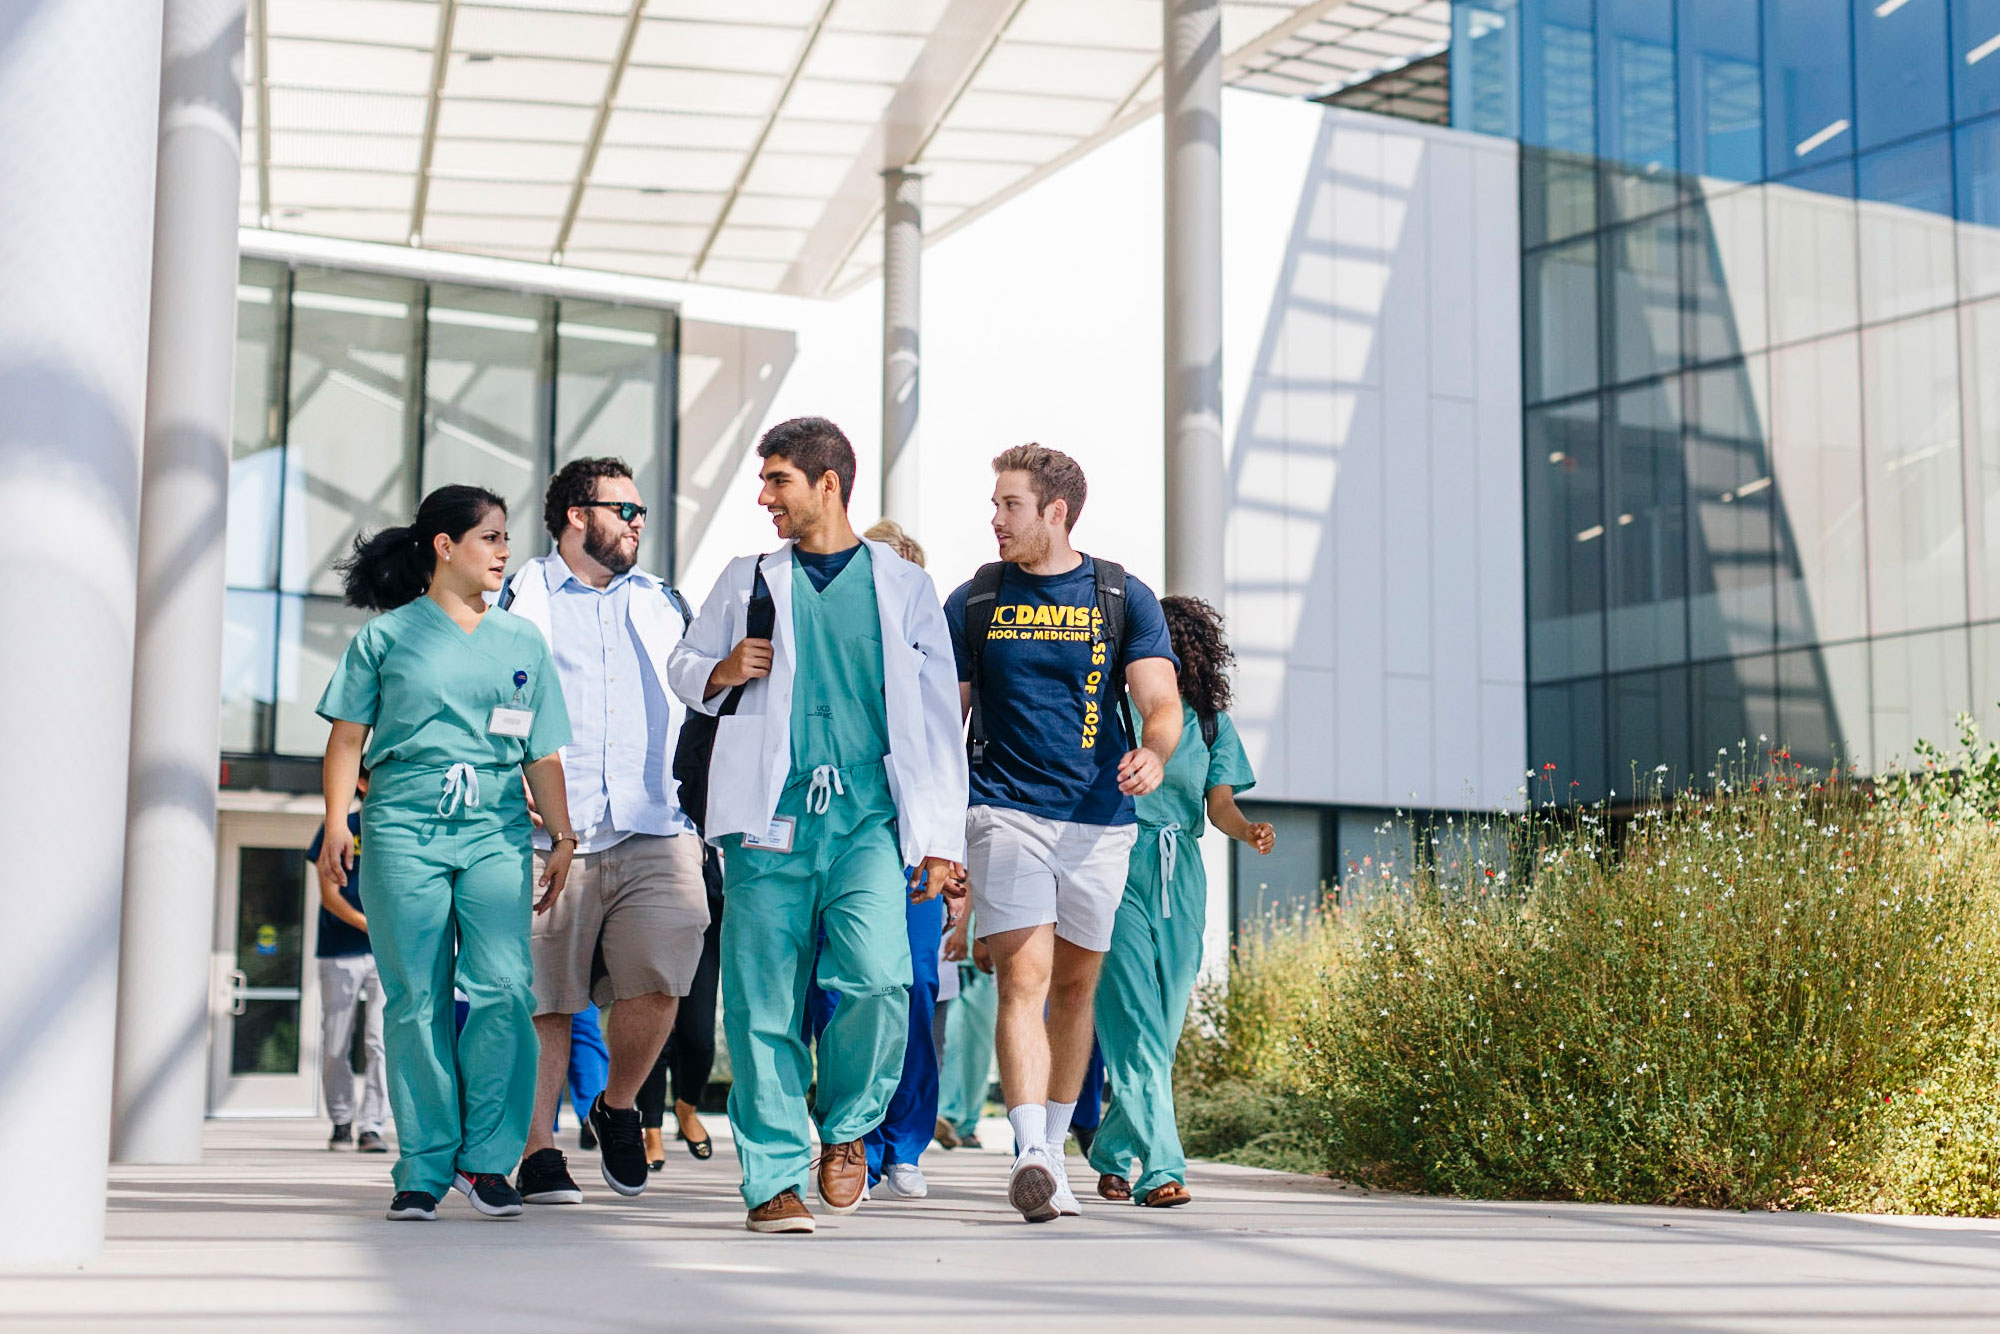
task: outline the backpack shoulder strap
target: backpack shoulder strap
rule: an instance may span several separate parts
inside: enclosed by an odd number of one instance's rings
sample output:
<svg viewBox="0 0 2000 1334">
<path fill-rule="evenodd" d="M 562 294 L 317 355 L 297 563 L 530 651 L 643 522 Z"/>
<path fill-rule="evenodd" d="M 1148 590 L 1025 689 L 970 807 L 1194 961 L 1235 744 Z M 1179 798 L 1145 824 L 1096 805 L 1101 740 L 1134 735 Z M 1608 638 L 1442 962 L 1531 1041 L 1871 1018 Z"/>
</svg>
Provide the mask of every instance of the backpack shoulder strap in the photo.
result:
<svg viewBox="0 0 2000 1334">
<path fill-rule="evenodd" d="M 1217 715 L 1212 713 L 1204 713 L 1197 715 L 1201 735 L 1205 746 L 1212 751 L 1219 734 L 1219 723 Z"/>
<path fill-rule="evenodd" d="M 993 620 L 1005 569 L 1003 562 L 989 562 L 978 568 L 970 582 L 965 610 L 964 633 L 967 651 L 970 698 L 968 729 L 968 759 L 975 766 L 982 764 L 988 739 L 982 707 L 983 653 Z"/>
<path fill-rule="evenodd" d="M 1121 564 L 1093 556 L 1096 603 L 1102 619 L 1100 632 L 1105 646 L 1110 702 L 1125 730 L 1128 749 L 1139 745 L 1140 734 L 1131 717 L 1123 659 L 1127 615 L 1126 572 Z"/>
<path fill-rule="evenodd" d="M 691 626 L 694 616 L 693 610 L 689 602 L 679 590 L 670 585 L 662 585 L 666 598 L 683 619 L 684 631 Z"/>
<path fill-rule="evenodd" d="M 508 574 L 505 578 L 495 604 L 500 610 L 510 610 L 516 596 L 517 591 L 515 574 Z"/>
</svg>

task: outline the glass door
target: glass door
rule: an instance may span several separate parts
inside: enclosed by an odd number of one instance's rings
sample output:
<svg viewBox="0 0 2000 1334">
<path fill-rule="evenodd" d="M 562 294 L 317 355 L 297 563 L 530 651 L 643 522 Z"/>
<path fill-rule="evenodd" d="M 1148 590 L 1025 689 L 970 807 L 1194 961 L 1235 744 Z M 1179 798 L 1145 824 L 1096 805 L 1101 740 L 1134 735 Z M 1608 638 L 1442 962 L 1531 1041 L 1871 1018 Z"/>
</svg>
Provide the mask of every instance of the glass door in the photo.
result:
<svg viewBox="0 0 2000 1334">
<path fill-rule="evenodd" d="M 221 833 L 212 1015 L 210 1111 L 212 1115 L 313 1115 L 317 1109 L 318 1079 L 316 971 L 307 966 L 315 940 L 317 887 L 304 851 L 318 825 L 310 817 L 224 814 Z"/>
</svg>

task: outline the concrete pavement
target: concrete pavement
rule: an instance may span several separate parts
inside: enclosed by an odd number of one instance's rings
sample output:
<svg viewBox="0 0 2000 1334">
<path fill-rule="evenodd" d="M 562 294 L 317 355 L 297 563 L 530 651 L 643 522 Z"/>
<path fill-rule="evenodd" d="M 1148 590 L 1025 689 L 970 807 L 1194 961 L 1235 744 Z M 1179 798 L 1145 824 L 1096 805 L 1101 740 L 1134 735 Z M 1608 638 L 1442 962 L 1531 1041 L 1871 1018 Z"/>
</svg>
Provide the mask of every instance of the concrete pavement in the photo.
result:
<svg viewBox="0 0 2000 1334">
<path fill-rule="evenodd" d="M 728 1142 L 704 1165 L 670 1143 L 668 1167 L 642 1199 L 619 1200 L 597 1179 L 595 1155 L 570 1155 L 590 1202 L 581 1207 L 532 1209 L 521 1221 L 481 1220 L 454 1194 L 434 1224 L 387 1224 L 387 1158 L 327 1153 L 320 1122 L 210 1122 L 208 1163 L 200 1168 L 113 1168 L 110 1244 L 102 1261 L 82 1271 L 0 1275 L 0 1329 L 83 1331 L 112 1329 L 466 1331 L 782 1329 L 879 1330 L 1255 1328 L 1404 1331 L 1875 1331 L 2000 1329 L 2000 1223 L 1469 1202 L 1361 1194 L 1323 1181 L 1228 1167 L 1196 1167 L 1193 1206 L 1163 1213 L 1096 1202 L 1080 1161 L 1072 1159 L 1087 1216 L 1030 1228 L 1003 1207 L 1004 1155 L 933 1150 L 924 1161 L 934 1192 L 926 1203 L 874 1201 L 850 1218 L 823 1218 L 816 1237 L 775 1239 L 745 1233 Z"/>
</svg>

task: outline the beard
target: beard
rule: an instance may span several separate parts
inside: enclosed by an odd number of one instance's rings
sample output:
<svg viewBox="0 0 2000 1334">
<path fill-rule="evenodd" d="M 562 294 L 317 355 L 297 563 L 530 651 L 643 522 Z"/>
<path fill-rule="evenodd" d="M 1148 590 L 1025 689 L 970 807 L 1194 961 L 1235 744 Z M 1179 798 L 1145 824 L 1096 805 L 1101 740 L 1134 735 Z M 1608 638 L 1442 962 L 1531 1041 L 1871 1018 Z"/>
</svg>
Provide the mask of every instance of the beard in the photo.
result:
<svg viewBox="0 0 2000 1334">
<path fill-rule="evenodd" d="M 582 543 L 585 553 L 615 576 L 627 572 L 635 562 L 635 557 L 627 553 L 621 534 L 615 535 L 605 532 L 609 525 L 601 525 L 594 513 Z"/>
</svg>

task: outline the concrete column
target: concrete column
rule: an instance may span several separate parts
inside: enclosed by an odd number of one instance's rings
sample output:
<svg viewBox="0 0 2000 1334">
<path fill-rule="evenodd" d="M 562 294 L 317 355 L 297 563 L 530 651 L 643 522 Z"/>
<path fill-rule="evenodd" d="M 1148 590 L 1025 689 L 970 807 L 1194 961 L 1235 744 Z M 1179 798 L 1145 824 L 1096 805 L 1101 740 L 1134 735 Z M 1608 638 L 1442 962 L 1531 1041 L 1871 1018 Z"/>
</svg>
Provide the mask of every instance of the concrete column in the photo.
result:
<svg viewBox="0 0 2000 1334">
<path fill-rule="evenodd" d="M 112 1158 L 137 1163 L 199 1163 L 206 1106 L 207 1044 L 215 859 L 217 747 L 225 582 L 224 537 L 232 433 L 245 0 L 165 0 L 145 434 L 138 550 L 138 593 L 113 1110 Z"/>
<path fill-rule="evenodd" d="M 0 569 L 6 570 L 5 628 L 0 637 L 0 697 L 7 758 L 0 766 L 0 805 L 12 822 L 0 894 L 0 1122 L 16 1151 L 8 1157 L 7 1207 L 0 1209 L 0 1266 L 78 1265 L 100 1252 L 104 1227 L 133 667 L 136 561 L 163 12 L 161 0 L 13 0 L 0 11 L 0 334 Z"/>
<path fill-rule="evenodd" d="M 922 176 L 900 167 L 882 172 L 884 181 L 883 324 L 883 428 L 882 514 L 914 528 L 917 522 L 919 499 L 919 461 L 917 448 L 920 354 L 920 283 L 922 252 Z"/>
<path fill-rule="evenodd" d="M 1222 443 L 1221 340 L 1221 111 L 1222 61 L 1220 0 L 1164 0 L 1164 373 L 1166 580 L 1168 592 L 1201 597 L 1220 608 L 1223 600 L 1223 532 L 1227 495 Z"/>
</svg>

